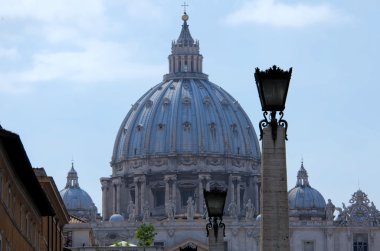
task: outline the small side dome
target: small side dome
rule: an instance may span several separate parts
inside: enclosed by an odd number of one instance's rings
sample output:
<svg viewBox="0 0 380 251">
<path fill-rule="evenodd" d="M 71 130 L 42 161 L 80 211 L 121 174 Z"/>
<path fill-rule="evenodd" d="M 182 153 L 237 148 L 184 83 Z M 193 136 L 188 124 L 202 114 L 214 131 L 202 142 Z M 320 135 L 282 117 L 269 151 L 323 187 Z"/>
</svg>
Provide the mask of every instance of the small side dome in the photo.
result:
<svg viewBox="0 0 380 251">
<path fill-rule="evenodd" d="M 97 209 L 91 198 L 88 193 L 79 187 L 78 176 L 75 170 L 72 162 L 72 166 L 67 176 L 67 182 L 65 188 L 60 191 L 60 194 L 62 198 L 68 213 L 77 217 L 85 219 L 89 221 L 94 221 L 96 217 L 97 213 Z"/>
<path fill-rule="evenodd" d="M 288 196 L 289 216 L 294 217 L 298 217 L 307 219 L 313 217 L 318 217 L 325 218 L 325 213 L 326 203 L 324 197 L 320 193 L 320 192 L 310 186 L 308 179 L 307 171 L 305 169 L 302 162 L 300 170 L 298 172 L 297 179 L 297 183 L 295 187 L 288 192 Z"/>
<path fill-rule="evenodd" d="M 110 222 L 120 222 L 124 221 L 124 217 L 121 215 L 116 213 L 116 214 L 111 215 L 111 217 L 109 219 Z"/>
<path fill-rule="evenodd" d="M 262 218 L 261 214 L 259 214 L 258 216 L 257 214 L 256 220 L 257 222 L 261 222 Z"/>
</svg>

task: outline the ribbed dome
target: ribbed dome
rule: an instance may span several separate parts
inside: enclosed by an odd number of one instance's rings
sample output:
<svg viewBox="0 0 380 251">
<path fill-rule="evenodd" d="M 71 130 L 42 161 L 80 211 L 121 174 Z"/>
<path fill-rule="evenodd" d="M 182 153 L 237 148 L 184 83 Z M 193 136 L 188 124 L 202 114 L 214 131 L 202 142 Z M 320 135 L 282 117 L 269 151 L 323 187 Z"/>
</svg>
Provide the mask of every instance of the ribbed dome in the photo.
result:
<svg viewBox="0 0 380 251">
<path fill-rule="evenodd" d="M 248 117 L 236 100 L 220 87 L 206 80 L 198 79 L 182 79 L 178 80 L 169 80 L 159 84 L 147 92 L 132 108 L 127 115 L 122 124 L 116 139 L 113 158 L 113 162 L 118 162 L 141 156 L 149 156 L 181 154 L 206 154 L 231 155 L 260 158 L 258 141 L 253 127 Z"/>
<path fill-rule="evenodd" d="M 325 200 L 321 194 L 315 189 L 310 186 L 307 173 L 302 163 L 299 171 L 297 177 L 297 183 L 295 187 L 289 191 L 288 196 L 289 209 L 290 211 L 290 216 L 313 217 L 324 217 L 326 204 Z"/>
<path fill-rule="evenodd" d="M 85 191 L 78 187 L 79 188 L 66 188 L 60 191 L 61 197 L 62 197 L 66 207 L 68 210 L 73 209 L 85 209 L 83 210 L 89 209 L 94 206 L 94 204 L 91 198 L 86 191 Z"/>
<path fill-rule="evenodd" d="M 88 193 L 79 187 L 78 178 L 77 172 L 75 170 L 73 164 L 69 172 L 68 171 L 67 181 L 66 185 L 64 189 L 59 192 L 62 198 L 66 208 L 70 214 L 90 220 L 96 219 L 95 218 L 97 210 L 96 207 Z"/>
<path fill-rule="evenodd" d="M 247 115 L 235 99 L 219 86 L 208 81 L 208 76 L 202 72 L 202 56 L 199 52 L 199 43 L 191 37 L 187 22 L 189 16 L 186 15 L 179 38 L 172 43 L 172 53 L 169 57 L 169 73 L 164 76 L 164 80 L 144 94 L 133 106 L 122 123 L 116 138 L 113 152 L 112 163 L 116 164 L 128 160 L 144 157 L 191 155 L 201 155 L 205 154 L 229 156 L 236 156 L 258 160 L 260 159 L 259 144 L 253 127 Z"/>
</svg>

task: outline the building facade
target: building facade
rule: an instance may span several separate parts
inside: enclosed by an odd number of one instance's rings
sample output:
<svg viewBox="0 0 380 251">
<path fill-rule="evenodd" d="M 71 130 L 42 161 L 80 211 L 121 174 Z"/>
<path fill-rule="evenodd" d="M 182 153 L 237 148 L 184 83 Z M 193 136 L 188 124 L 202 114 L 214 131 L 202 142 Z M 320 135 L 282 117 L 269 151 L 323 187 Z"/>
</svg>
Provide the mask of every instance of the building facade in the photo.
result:
<svg viewBox="0 0 380 251">
<path fill-rule="evenodd" d="M 62 239 L 62 228 L 67 222 L 67 213 L 60 196 L 56 193 L 57 189 L 51 177 L 47 177 L 43 169 L 36 170 L 39 177 L 37 178 L 27 156 L 21 141 L 18 135 L 0 128 L 0 235 L 0 251 L 6 251 L 21 250 L 25 251 L 40 250 L 54 250 L 58 251 L 63 250 Z"/>
<path fill-rule="evenodd" d="M 208 80 L 208 76 L 202 70 L 203 58 L 199 50 L 199 42 L 192 38 L 187 21 L 189 17 L 185 12 L 182 17 L 183 25 L 178 39 L 172 42 L 171 53 L 168 58 L 169 62 L 169 73 L 163 76 L 163 81 L 149 90 L 134 104 L 122 123 L 116 137 L 111 164 L 112 171 L 109 177 L 100 178 L 102 193 L 102 220 L 85 223 L 98 246 L 108 246 L 118 241 L 127 241 L 136 242 L 135 231 L 142 222 L 154 224 L 157 231 L 155 245 L 169 251 L 174 251 L 192 248 L 199 251 L 208 250 L 208 239 L 206 235 L 207 212 L 204 205 L 203 190 L 216 187 L 228 190 L 223 222 L 226 224 L 225 249 L 232 251 L 248 250 L 259 251 L 260 237 L 260 180 L 261 176 L 260 165 L 261 157 L 259 143 L 254 129 L 247 115 L 236 100 L 223 89 Z M 324 198 L 316 189 L 311 187 L 306 170 L 302 164 L 297 176 L 296 186 L 288 192 L 291 251 L 373 251 L 380 250 L 380 237 L 379 214 L 374 204 L 370 202 L 365 193 L 359 190 L 353 195 L 349 206 L 335 207 L 329 199 L 327 203 Z M 73 237 L 77 233 L 71 225 Z M 84 250 L 94 250 L 86 246 Z"/>
</svg>

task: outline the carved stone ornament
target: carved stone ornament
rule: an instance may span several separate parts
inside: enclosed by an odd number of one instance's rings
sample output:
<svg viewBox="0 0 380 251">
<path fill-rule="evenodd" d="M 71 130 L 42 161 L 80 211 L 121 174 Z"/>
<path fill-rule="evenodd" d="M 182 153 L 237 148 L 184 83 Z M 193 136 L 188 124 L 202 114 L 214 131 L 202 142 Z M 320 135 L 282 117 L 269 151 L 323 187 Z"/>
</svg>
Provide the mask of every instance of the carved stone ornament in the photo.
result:
<svg viewBox="0 0 380 251">
<path fill-rule="evenodd" d="M 109 232 L 106 236 L 107 239 L 114 240 L 118 238 L 119 237 L 118 233 L 112 232 L 110 234 Z"/>
<path fill-rule="evenodd" d="M 183 127 L 184 131 L 189 131 L 191 128 L 191 123 L 188 121 L 187 121 L 183 123 Z"/>
<path fill-rule="evenodd" d="M 376 226 L 380 224 L 380 212 L 376 208 L 373 202 L 370 201 L 365 193 L 359 190 L 354 193 L 349 201 L 352 204 L 347 207 L 342 202 L 342 209 L 338 208 L 339 214 L 335 221 L 341 225 L 357 225 L 361 226 L 365 225 L 370 226 Z"/>
<path fill-rule="evenodd" d="M 168 229 L 168 233 L 169 237 L 173 237 L 175 233 L 175 229 Z"/>
<path fill-rule="evenodd" d="M 151 100 L 149 100 L 145 102 L 145 107 L 148 108 L 152 107 L 153 105 L 153 101 Z"/>
<path fill-rule="evenodd" d="M 203 104 L 207 106 L 208 106 L 211 104 L 211 100 L 210 97 L 207 96 L 203 98 Z"/>
<path fill-rule="evenodd" d="M 171 102 L 169 98 L 164 98 L 163 101 L 163 105 L 165 106 L 169 106 Z"/>
<path fill-rule="evenodd" d="M 182 103 L 185 105 L 190 105 L 191 103 L 191 99 L 189 97 L 185 97 L 182 99 Z"/>
<path fill-rule="evenodd" d="M 135 169 L 141 167 L 142 165 L 142 161 L 135 160 L 137 161 L 131 161 L 129 165 L 130 167 Z"/>
<path fill-rule="evenodd" d="M 249 228 L 246 233 L 248 238 L 252 238 L 253 236 L 253 232 L 254 232 L 252 228 Z"/>
<path fill-rule="evenodd" d="M 207 158 L 206 163 L 210 165 L 217 166 L 223 165 L 224 164 L 224 160 L 220 158 L 213 158 L 209 157 L 211 158 Z"/>
<path fill-rule="evenodd" d="M 238 159 L 233 159 L 232 161 L 232 165 L 240 168 L 241 167 L 244 165 L 244 161 L 242 161 Z"/>
<path fill-rule="evenodd" d="M 227 99 L 223 99 L 221 102 L 222 105 L 226 107 L 230 104 L 229 103 Z"/>
<path fill-rule="evenodd" d="M 233 228 L 232 229 L 232 234 L 235 238 L 236 237 L 239 231 L 239 229 L 235 227 Z"/>
<path fill-rule="evenodd" d="M 195 159 L 191 157 L 183 157 L 180 159 L 180 163 L 183 165 L 187 165 L 188 166 L 192 165 L 196 165 L 197 163 L 196 159 Z"/>
<path fill-rule="evenodd" d="M 190 242 L 186 244 L 181 247 L 183 249 L 189 248 L 192 249 L 196 250 L 197 247 L 194 243 Z"/>
<path fill-rule="evenodd" d="M 134 110 L 138 110 L 137 109 L 139 105 L 139 104 L 137 101 L 133 106 L 132 104 L 132 109 Z"/>
<path fill-rule="evenodd" d="M 151 166 L 161 166 L 166 165 L 168 164 L 168 160 L 167 159 L 159 158 L 161 159 L 157 159 L 149 160 L 148 164 Z"/>
</svg>

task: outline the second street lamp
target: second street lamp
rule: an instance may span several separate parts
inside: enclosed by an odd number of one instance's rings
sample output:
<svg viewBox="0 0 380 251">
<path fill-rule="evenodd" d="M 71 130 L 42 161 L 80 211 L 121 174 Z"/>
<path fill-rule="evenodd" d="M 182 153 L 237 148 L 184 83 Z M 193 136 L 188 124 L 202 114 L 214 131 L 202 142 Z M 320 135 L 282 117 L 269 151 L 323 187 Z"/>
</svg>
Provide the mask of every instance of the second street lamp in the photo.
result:
<svg viewBox="0 0 380 251">
<path fill-rule="evenodd" d="M 223 216 L 225 203 L 227 192 L 226 190 L 221 190 L 217 188 L 214 188 L 209 191 L 204 190 L 204 197 L 209 219 L 209 223 L 206 224 L 207 235 L 209 238 L 209 251 L 216 250 L 222 250 L 223 244 L 223 238 L 225 235 L 225 224 L 221 221 L 223 221 Z M 210 237 L 210 232 L 212 229 L 214 233 L 214 237 Z M 223 231 L 221 237 L 219 230 Z M 217 239 L 219 235 L 219 240 Z"/>
</svg>

